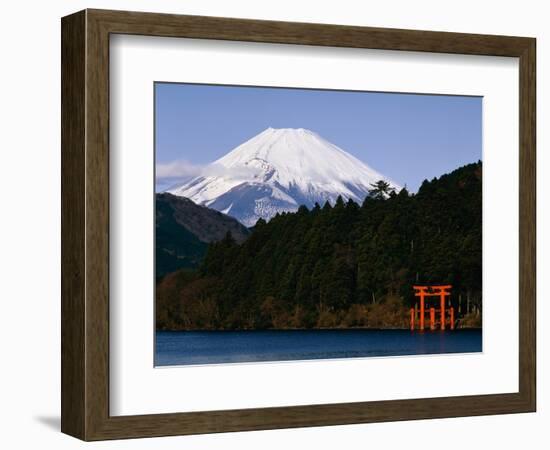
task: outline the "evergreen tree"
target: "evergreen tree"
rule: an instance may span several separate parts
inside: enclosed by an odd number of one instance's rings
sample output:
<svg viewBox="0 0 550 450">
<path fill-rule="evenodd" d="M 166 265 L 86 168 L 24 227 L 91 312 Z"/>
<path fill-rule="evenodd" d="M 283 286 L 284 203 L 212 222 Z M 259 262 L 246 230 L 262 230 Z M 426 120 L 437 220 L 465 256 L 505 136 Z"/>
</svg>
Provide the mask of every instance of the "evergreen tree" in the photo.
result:
<svg viewBox="0 0 550 450">
<path fill-rule="evenodd" d="M 380 180 L 375 183 L 370 183 L 371 188 L 368 191 L 370 197 L 376 199 L 385 199 L 395 192 L 395 189 L 387 182 L 383 180 Z"/>
</svg>

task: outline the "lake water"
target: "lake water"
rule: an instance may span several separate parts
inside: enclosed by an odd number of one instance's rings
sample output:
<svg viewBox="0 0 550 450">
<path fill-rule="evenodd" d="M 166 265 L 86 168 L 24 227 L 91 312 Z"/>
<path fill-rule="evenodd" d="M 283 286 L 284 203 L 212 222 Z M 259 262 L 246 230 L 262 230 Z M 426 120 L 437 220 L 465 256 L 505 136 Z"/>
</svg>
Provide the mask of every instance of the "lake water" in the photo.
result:
<svg viewBox="0 0 550 450">
<path fill-rule="evenodd" d="M 404 330 L 278 330 L 256 331 L 183 331 L 179 332 L 161 331 L 156 332 L 155 366 L 275 361 L 323 359 L 414 355 L 429 354 L 482 352 L 482 330 L 427 331 L 423 333 Z"/>
</svg>

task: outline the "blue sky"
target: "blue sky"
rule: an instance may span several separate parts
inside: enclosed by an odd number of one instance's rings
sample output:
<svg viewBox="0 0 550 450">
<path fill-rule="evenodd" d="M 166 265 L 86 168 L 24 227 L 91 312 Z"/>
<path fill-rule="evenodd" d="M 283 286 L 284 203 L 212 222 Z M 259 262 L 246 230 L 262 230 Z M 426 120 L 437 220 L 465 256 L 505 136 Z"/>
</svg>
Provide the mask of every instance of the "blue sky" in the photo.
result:
<svg viewBox="0 0 550 450">
<path fill-rule="evenodd" d="M 165 83 L 155 83 L 155 137 L 157 173 L 162 169 L 164 174 L 174 175 L 174 178 L 157 178 L 157 189 L 166 188 L 178 178 L 185 178 L 267 128 L 305 128 L 310 129 L 410 190 L 416 191 L 424 179 L 431 179 L 465 164 L 481 159 L 482 145 L 482 98 L 478 97 L 293 89 Z"/>
</svg>

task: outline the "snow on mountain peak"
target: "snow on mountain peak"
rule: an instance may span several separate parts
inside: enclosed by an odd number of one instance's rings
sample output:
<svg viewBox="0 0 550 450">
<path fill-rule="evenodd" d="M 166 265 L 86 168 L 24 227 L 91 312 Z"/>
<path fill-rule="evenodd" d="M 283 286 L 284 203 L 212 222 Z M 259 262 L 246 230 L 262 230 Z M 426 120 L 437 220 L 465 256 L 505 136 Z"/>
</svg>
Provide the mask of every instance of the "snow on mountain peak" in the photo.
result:
<svg viewBox="0 0 550 450">
<path fill-rule="evenodd" d="M 370 184 L 382 179 L 388 181 L 395 189 L 399 186 L 358 159 L 310 130 L 302 128 L 268 128 L 237 147 L 207 167 L 204 174 L 177 188 L 170 190 L 172 194 L 188 197 L 196 203 L 216 209 L 234 217 L 247 226 L 252 226 L 261 217 L 268 220 L 278 212 L 295 211 L 302 204 L 310 208 L 317 202 L 322 205 L 327 201 L 334 203 L 338 195 L 361 203 L 367 194 Z"/>
</svg>

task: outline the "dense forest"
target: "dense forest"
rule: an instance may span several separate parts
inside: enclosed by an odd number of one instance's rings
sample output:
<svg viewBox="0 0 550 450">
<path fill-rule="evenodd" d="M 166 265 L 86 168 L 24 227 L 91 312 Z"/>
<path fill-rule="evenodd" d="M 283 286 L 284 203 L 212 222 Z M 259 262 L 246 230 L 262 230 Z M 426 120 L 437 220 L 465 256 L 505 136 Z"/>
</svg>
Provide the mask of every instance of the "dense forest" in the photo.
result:
<svg viewBox="0 0 550 450">
<path fill-rule="evenodd" d="M 279 214 L 267 223 L 260 219 L 245 242 L 238 244 L 229 233 L 220 241 L 209 244 L 204 260 L 197 270 L 180 270 L 165 276 L 157 282 L 157 329 L 264 329 L 360 327 L 379 328 L 404 328 L 408 326 L 408 310 L 414 303 L 412 284 L 453 284 L 452 302 L 458 312 L 459 326 L 480 326 L 482 275 L 482 163 L 478 162 L 460 168 L 439 178 L 424 182 L 416 194 L 411 194 L 405 189 L 395 193 L 381 182 L 375 185 L 362 205 L 339 198 L 335 204 L 316 205 L 311 211 L 302 206 L 297 212 Z"/>
</svg>

